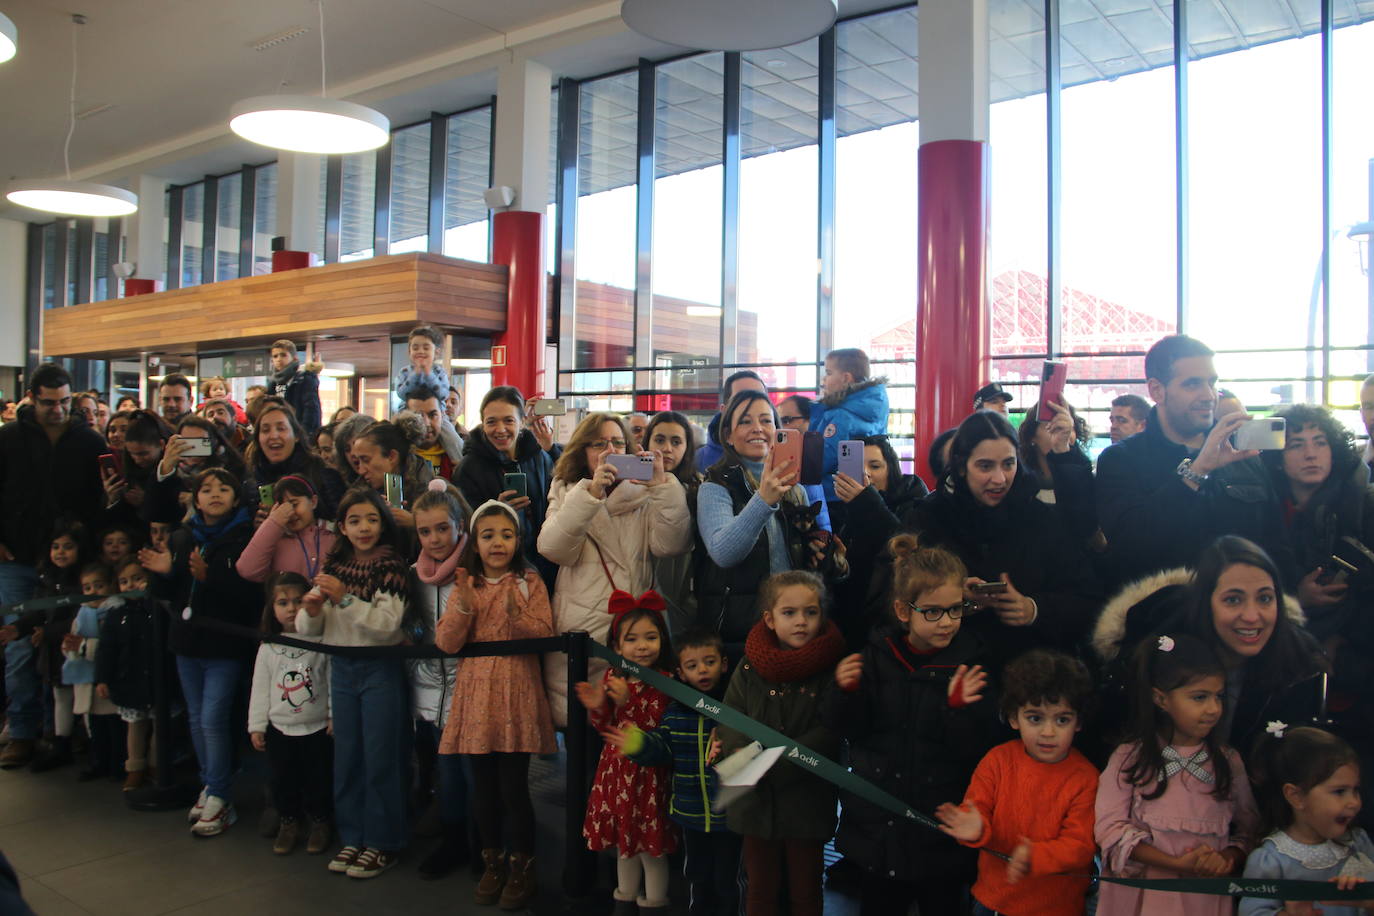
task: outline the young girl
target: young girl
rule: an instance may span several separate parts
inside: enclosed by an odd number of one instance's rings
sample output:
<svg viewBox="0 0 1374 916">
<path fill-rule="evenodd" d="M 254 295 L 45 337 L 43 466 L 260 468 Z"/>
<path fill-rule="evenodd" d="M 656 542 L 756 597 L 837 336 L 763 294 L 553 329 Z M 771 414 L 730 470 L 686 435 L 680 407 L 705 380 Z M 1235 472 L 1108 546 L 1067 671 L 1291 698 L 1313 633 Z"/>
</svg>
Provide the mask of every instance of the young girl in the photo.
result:
<svg viewBox="0 0 1374 916">
<path fill-rule="evenodd" d="M 62 667 L 62 682 L 71 690 L 73 715 L 83 715 L 90 739 L 91 765 L 78 775 L 82 782 L 118 774 L 123 768 L 126 741 L 121 721 L 114 703 L 96 693 L 96 662 L 102 625 L 108 613 L 124 603 L 115 596 L 115 573 L 111 567 L 99 562 L 84 566 L 81 575 L 82 593 L 89 598 L 79 609 L 68 634 L 62 638 L 62 649 L 65 660 Z"/>
<path fill-rule="evenodd" d="M 503 910 L 523 909 L 535 897 L 534 838 L 535 820 L 528 782 L 529 755 L 551 753 L 555 747 L 550 707 L 542 686 L 540 660 L 536 655 L 467 658 L 459 665 L 440 747 L 441 761 L 463 754 L 471 765 L 474 808 L 486 868 L 473 897 L 478 904 L 498 902 Z M 444 615 L 439 619 L 435 643 L 446 652 L 457 652 L 468 642 L 537 638 L 553 635 L 552 611 L 545 585 L 520 548 L 519 513 L 506 503 L 494 500 L 484 503 L 473 516 L 472 533 L 461 554 Z M 441 763 L 441 793 L 454 766 Z M 502 837 L 511 837 L 508 872 Z"/>
<path fill-rule="evenodd" d="M 439 754 L 439 742 L 454 692 L 454 682 L 459 660 L 430 658 L 409 660 L 413 715 L 416 719 L 416 754 L 419 785 L 426 805 L 437 774 L 442 842 L 418 867 L 423 879 L 438 879 L 468 859 L 468 778 L 462 758 L 457 754 Z M 467 542 L 467 507 L 457 489 L 445 480 L 435 478 L 412 508 L 421 553 L 413 567 L 418 583 L 415 594 L 418 611 L 418 643 L 432 643 L 438 619 L 445 614 L 463 547 Z"/>
<path fill-rule="evenodd" d="M 254 582 L 264 582 L 274 573 L 286 571 L 297 573 L 310 582 L 320 573 L 324 559 L 334 546 L 337 536 L 324 521 L 317 518 L 318 496 L 312 484 L 304 477 L 297 475 L 285 475 L 272 486 L 275 503 L 239 558 L 236 568 L 240 576 Z"/>
<path fill-rule="evenodd" d="M 1095 839 L 1101 851 L 1104 875 L 1137 878 L 1215 877 L 1236 874 L 1253 844 L 1258 815 L 1242 760 L 1234 750 L 1223 745 L 1214 731 L 1224 712 L 1225 669 L 1211 648 L 1195 637 L 1177 632 L 1142 643 L 1136 652 L 1133 719 L 1128 741 L 1117 748 L 1100 778 L 1095 807 Z M 1106 914 L 1143 914 L 1174 913 L 1189 916 L 1229 916 L 1234 904 L 1227 897 L 1137 889 L 1104 882 L 1099 891 L 1099 912 Z"/>
<path fill-rule="evenodd" d="M 961 560 L 943 548 L 921 547 L 913 534 L 902 534 L 892 539 L 887 549 L 893 558 L 892 625 L 873 629 L 864 652 L 847 656 L 834 672 L 839 691 L 828 691 L 822 709 L 824 725 L 848 740 L 853 771 L 920 810 L 931 811 L 947 797 L 963 797 L 976 764 L 997 739 L 995 704 L 981 701 L 988 680 L 979 663 L 987 649 L 977 633 L 960 629 L 966 607 L 962 591 L 968 574 Z M 916 901 L 922 913 L 958 913 L 976 874 L 976 853 L 921 825 L 892 823 L 891 813 L 847 794 L 836 839 L 837 849 L 862 868 L 860 914 L 904 913 Z"/>
<path fill-rule="evenodd" d="M 234 411 L 236 422 L 241 425 L 246 425 L 249 419 L 243 407 L 231 398 L 228 384 L 223 377 L 217 376 L 202 380 L 199 387 L 202 402 L 214 399 L 220 399 L 226 401 Z"/>
<path fill-rule="evenodd" d="M 100 642 L 95 658 L 96 695 L 113 703 L 127 729 L 124 791 L 130 791 L 142 787 L 153 774 L 151 762 L 155 757 L 153 740 L 154 666 L 153 614 L 157 612 L 155 604 L 148 597 L 126 598 L 121 606 L 108 611 L 100 632 Z M 116 571 L 119 593 L 147 590 L 149 583 L 147 571 L 134 559 L 129 559 Z"/>
<path fill-rule="evenodd" d="M 301 834 L 304 817 L 308 814 L 311 822 L 306 852 L 317 855 L 327 848 L 331 835 L 333 746 L 328 727 L 329 655 L 307 649 L 265 642 L 259 646 L 253 674 L 248 715 L 248 730 L 254 749 L 268 753 L 274 804 L 282 816 L 273 851 L 281 856 L 292 852 Z M 263 612 L 261 627 L 266 634 L 296 634 L 295 622 L 310 582 L 294 571 L 274 574 L 266 589 L 267 602 Z"/>
<path fill-rule="evenodd" d="M 583 834 L 593 852 L 614 846 L 618 852 L 614 916 L 631 916 L 636 912 L 666 914 L 668 906 L 668 855 L 676 849 L 678 840 L 675 826 L 668 816 L 672 775 L 671 767 L 640 766 L 608 744 L 602 750 L 588 802 Z M 613 591 L 610 601 L 609 645 L 626 659 L 668 675 L 674 667 L 667 627 L 662 615 L 666 603 L 654 591 L 646 592 L 636 600 L 623 591 Z M 648 732 L 657 727 L 670 701 L 665 695 L 635 678 L 621 677 L 614 669 L 606 670 L 599 684 L 577 683 L 577 698 L 590 712 L 591 724 L 599 731 L 609 728 L 622 729 L 631 725 Z"/>
<path fill-rule="evenodd" d="M 332 660 L 330 693 L 335 742 L 334 791 L 335 816 L 344 846 L 328 864 L 330 871 L 361 879 L 376 877 L 395 865 L 406 836 L 406 794 L 402 763 L 408 726 L 408 700 L 404 663 L 397 658 L 352 658 L 340 656 Z M 299 633 L 323 636 L 325 644 L 351 646 L 388 646 L 403 640 L 402 620 L 408 607 L 407 566 L 396 554 L 400 537 L 392 513 L 375 490 L 356 486 L 345 494 L 338 507 L 342 535 L 326 558 L 323 570 L 305 596 L 296 624 Z"/>
<path fill-rule="evenodd" d="M 1364 830 L 1351 824 L 1361 809 L 1359 758 L 1343 739 L 1312 727 L 1288 728 L 1283 722 L 1272 721 L 1251 762 L 1266 827 L 1272 830 L 1248 857 L 1243 876 L 1256 879 L 1283 878 L 1333 882 L 1343 890 L 1374 878 L 1374 845 Z M 1285 903 L 1277 900 L 1241 898 L 1239 916 L 1267 914 L 1309 914 L 1320 911 L 1327 916 L 1351 916 L 1371 910 L 1370 902 Z"/>
<path fill-rule="evenodd" d="M 839 751 L 839 740 L 820 722 L 821 697 L 845 649 L 844 637 L 825 613 L 826 590 L 820 577 L 809 571 L 795 570 L 774 574 L 765 581 L 759 595 L 763 615 L 746 636 L 745 658 L 729 683 L 725 704 L 831 758 Z M 729 829 L 743 836 L 744 866 L 748 877 L 747 914 L 757 916 L 777 913 L 781 884 L 786 880 L 793 915 L 818 916 L 822 911 L 823 847 L 835 830 L 836 798 L 832 784 L 784 762 L 773 767 L 749 793 L 735 800 L 726 811 Z M 721 725 L 717 732 L 726 755 L 750 743 L 750 737 Z"/>
</svg>

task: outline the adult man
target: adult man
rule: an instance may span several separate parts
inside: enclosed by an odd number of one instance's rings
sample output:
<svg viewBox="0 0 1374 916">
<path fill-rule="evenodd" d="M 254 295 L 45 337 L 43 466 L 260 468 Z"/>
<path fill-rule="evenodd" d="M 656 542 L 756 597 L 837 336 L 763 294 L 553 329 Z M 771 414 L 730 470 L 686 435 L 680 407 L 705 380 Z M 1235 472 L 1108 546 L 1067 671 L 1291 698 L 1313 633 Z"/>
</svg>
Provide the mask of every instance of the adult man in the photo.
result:
<svg viewBox="0 0 1374 916">
<path fill-rule="evenodd" d="M 463 443 L 442 408 L 437 392 L 425 386 L 415 386 L 409 391 L 411 396 L 406 399 L 406 409 L 416 413 L 425 423 L 425 437 L 415 449 L 416 453 L 429 462 L 435 475 L 450 481 L 462 454 Z"/>
<path fill-rule="evenodd" d="M 466 442 L 468 432 L 459 421 L 463 406 L 463 394 L 456 381 L 451 379 L 449 392 L 444 402 L 444 409 L 448 420 L 460 437 Z"/>
<path fill-rule="evenodd" d="M 224 398 L 213 398 L 206 401 L 201 405 L 200 412 L 204 418 L 214 423 L 222 429 L 226 437 L 233 446 L 241 451 L 245 446 L 245 431 L 238 423 L 232 404 Z"/>
<path fill-rule="evenodd" d="M 175 427 L 181 418 L 191 411 L 192 403 L 192 385 L 187 377 L 178 373 L 172 373 L 164 377 L 159 387 L 158 393 L 160 414 L 167 423 Z"/>
<path fill-rule="evenodd" d="M 643 434 L 648 424 L 649 420 L 648 416 L 641 412 L 633 412 L 626 416 L 626 421 L 629 427 L 632 442 L 642 446 L 643 440 Z"/>
<path fill-rule="evenodd" d="M 105 441 L 83 421 L 72 417 L 71 379 L 64 368 L 46 362 L 31 375 L 29 392 L 32 403 L 19 409 L 16 421 L 0 428 L 0 606 L 28 599 L 37 581 L 35 566 L 47 552 L 47 540 L 58 518 L 75 518 L 91 527 L 102 506 L 103 490 L 100 480 L 98 456 L 106 450 Z M 34 649 L 28 640 L 16 640 L 5 646 L 5 674 L 11 742 L 0 756 L 0 768 L 21 767 L 30 760 L 43 721 L 39 679 L 33 662 Z"/>
<path fill-rule="evenodd" d="M 1109 418 L 1111 442 L 1116 443 L 1140 432 L 1145 428 L 1150 409 L 1148 402 L 1137 394 L 1124 394 L 1114 399 L 1111 403 Z"/>
<path fill-rule="evenodd" d="M 724 408 L 735 394 L 744 390 L 756 390 L 767 393 L 767 386 L 756 372 L 747 369 L 737 371 L 727 376 L 722 385 L 720 407 Z M 721 457 L 723 449 L 718 437 L 721 415 L 719 410 L 708 423 L 708 441 L 696 452 L 696 468 L 703 473 Z"/>
<path fill-rule="evenodd" d="M 993 382 L 982 387 L 976 392 L 973 401 L 974 410 L 984 409 L 995 411 L 1004 415 L 1009 413 L 1008 405 L 1012 400 L 1012 395 L 1006 392 L 999 383 Z"/>
<path fill-rule="evenodd" d="M 1201 342 L 1182 334 L 1161 338 L 1147 353 L 1145 367 L 1150 395 L 1155 404 L 1148 417 L 1144 431 L 1107 448 L 1099 458 L 1096 485 L 1099 520 L 1117 576 L 1125 582 L 1159 570 L 1195 564 L 1212 528 L 1201 487 L 1215 470 L 1259 453 L 1233 449 L 1229 437 L 1249 418 L 1242 410 L 1214 422 L 1217 376 L 1213 362 L 1213 351 Z"/>
<path fill-rule="evenodd" d="M 800 394 L 796 394 L 784 399 L 778 403 L 779 422 L 781 426 L 805 432 L 809 430 L 809 422 L 814 402 L 812 398 Z"/>
<path fill-rule="evenodd" d="M 322 410 L 318 391 L 319 385 L 317 373 L 322 366 L 314 363 L 303 366 L 296 357 L 296 346 L 291 340 L 282 339 L 273 342 L 269 351 L 273 373 L 270 377 L 271 393 L 280 396 L 292 407 L 301 426 L 312 435 L 321 426 Z"/>
</svg>

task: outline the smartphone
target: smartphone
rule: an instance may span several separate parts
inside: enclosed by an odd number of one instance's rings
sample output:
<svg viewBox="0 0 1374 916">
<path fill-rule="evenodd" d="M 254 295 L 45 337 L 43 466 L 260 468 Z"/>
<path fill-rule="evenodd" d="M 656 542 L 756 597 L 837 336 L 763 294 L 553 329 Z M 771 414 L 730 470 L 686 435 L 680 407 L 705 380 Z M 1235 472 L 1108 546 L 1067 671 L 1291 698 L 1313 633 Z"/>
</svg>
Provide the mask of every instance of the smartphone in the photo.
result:
<svg viewBox="0 0 1374 916">
<path fill-rule="evenodd" d="M 1007 583 L 999 581 L 997 582 L 987 582 L 980 584 L 976 584 L 970 587 L 970 591 L 978 595 L 989 595 L 1004 594 L 1007 590 Z"/>
<path fill-rule="evenodd" d="M 1328 564 L 1324 565 L 1316 580 L 1319 585 L 1344 584 L 1347 580 L 1350 573 L 1358 571 L 1356 567 L 1337 556 L 1333 555 Z"/>
<path fill-rule="evenodd" d="M 1037 419 L 1041 422 L 1047 422 L 1054 419 L 1055 413 L 1049 404 L 1063 404 L 1063 394 L 1067 378 L 1067 364 L 1061 361 L 1045 360 L 1042 366 L 1042 378 L 1039 396 Z"/>
<path fill-rule="evenodd" d="M 269 507 L 275 505 L 274 492 L 274 485 L 269 484 L 259 486 L 258 490 L 260 505 Z"/>
<path fill-rule="evenodd" d="M 509 491 L 514 491 L 517 497 L 528 497 L 527 482 L 527 475 L 522 472 L 511 472 L 503 474 L 503 489 Z"/>
<path fill-rule="evenodd" d="M 181 454 L 182 457 L 209 457 L 213 451 L 213 444 L 211 439 L 207 437 L 192 437 L 182 440 L 187 442 L 187 447 Z"/>
<path fill-rule="evenodd" d="M 860 440 L 843 440 L 838 445 L 838 471 L 845 474 L 863 486 L 866 472 L 864 453 L 864 443 Z"/>
<path fill-rule="evenodd" d="M 772 463 L 774 467 L 780 466 L 784 461 L 790 459 L 792 463 L 791 470 L 793 474 L 799 473 L 801 461 L 802 443 L 802 437 L 799 431 L 784 428 L 776 431 L 777 442 L 773 449 Z"/>
<path fill-rule="evenodd" d="M 649 481 L 653 479 L 654 461 L 653 456 L 647 456 L 620 454 L 611 454 L 606 457 L 606 463 L 615 468 L 618 480 L 626 480 Z"/>
<path fill-rule="evenodd" d="M 818 431 L 806 431 L 802 436 L 800 483 L 806 485 L 817 485 L 822 482 L 824 470 L 824 436 Z"/>
<path fill-rule="evenodd" d="M 112 453 L 106 453 L 98 456 L 98 461 L 101 472 L 102 479 L 113 476 L 117 477 L 120 476 L 120 470 L 118 456 Z"/>
<path fill-rule="evenodd" d="M 567 403 L 561 399 L 538 398 L 534 400 L 531 409 L 532 416 L 565 416 L 568 411 Z"/>
<path fill-rule="evenodd" d="M 387 473 L 384 477 L 385 498 L 389 506 L 393 508 L 404 508 L 404 494 L 401 474 Z"/>
<path fill-rule="evenodd" d="M 1232 444 L 1238 450 L 1284 450 L 1286 443 L 1286 419 L 1281 417 L 1252 419 L 1240 426 L 1232 436 Z"/>
</svg>

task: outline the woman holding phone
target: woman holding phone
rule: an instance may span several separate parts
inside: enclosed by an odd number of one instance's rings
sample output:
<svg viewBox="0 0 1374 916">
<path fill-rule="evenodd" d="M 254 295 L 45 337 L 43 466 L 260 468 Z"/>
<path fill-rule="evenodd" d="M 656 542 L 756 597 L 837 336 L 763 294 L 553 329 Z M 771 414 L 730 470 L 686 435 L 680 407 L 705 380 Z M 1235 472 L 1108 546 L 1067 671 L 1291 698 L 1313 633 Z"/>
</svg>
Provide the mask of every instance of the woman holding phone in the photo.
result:
<svg viewBox="0 0 1374 916">
<path fill-rule="evenodd" d="M 245 467 L 243 458 L 214 423 L 194 414 L 187 414 L 178 422 L 175 433 L 167 439 L 148 497 L 150 506 L 144 516 L 148 518 L 183 518 L 189 510 L 191 482 L 199 472 L 212 467 L 225 468 L 239 480 L 243 479 Z"/>
<path fill-rule="evenodd" d="M 265 519 L 275 500 L 260 505 L 265 495 L 264 488 L 289 475 L 301 476 L 308 480 L 319 498 L 317 517 L 333 521 L 338 503 L 345 489 L 343 480 L 337 472 L 326 466 L 310 448 L 308 436 L 290 407 L 280 402 L 268 402 L 258 413 L 253 436 L 246 453 L 247 475 L 244 488 L 244 501 L 256 512 L 255 526 Z"/>
<path fill-rule="evenodd" d="M 418 415 L 404 411 L 393 421 L 382 421 L 369 426 L 352 441 L 351 454 L 356 461 L 361 483 L 378 492 L 391 508 L 393 518 L 402 529 L 413 533 L 415 524 L 410 508 L 426 490 L 433 476 L 432 465 L 414 451 L 425 435 L 424 423 Z M 393 482 L 399 480 L 400 494 L 388 488 L 390 474 Z M 395 502 L 399 494 L 401 506 Z"/>
<path fill-rule="evenodd" d="M 678 478 L 665 472 L 662 453 L 641 451 L 636 454 L 652 459 L 649 480 L 623 479 L 610 459 L 625 455 L 630 439 L 628 427 L 617 413 L 592 413 L 580 423 L 555 467 L 547 515 L 538 535 L 538 551 L 559 566 L 553 597 L 554 631 L 586 630 L 598 641 L 605 642 L 613 618 L 606 611 L 612 591 L 618 589 L 638 595 L 653 585 L 653 557 L 676 556 L 692 549 L 692 530 L 685 489 Z M 567 724 L 566 654 L 554 652 L 545 658 L 545 681 L 556 724 Z M 605 664 L 594 663 L 588 680 L 598 683 Z"/>
</svg>

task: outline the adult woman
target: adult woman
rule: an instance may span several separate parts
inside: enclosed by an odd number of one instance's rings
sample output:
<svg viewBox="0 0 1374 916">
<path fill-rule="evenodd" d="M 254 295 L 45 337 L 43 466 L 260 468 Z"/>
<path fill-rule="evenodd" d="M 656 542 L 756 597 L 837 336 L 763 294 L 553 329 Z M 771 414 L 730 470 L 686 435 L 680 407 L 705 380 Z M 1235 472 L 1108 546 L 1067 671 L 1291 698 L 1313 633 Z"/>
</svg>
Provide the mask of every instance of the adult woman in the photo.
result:
<svg viewBox="0 0 1374 916">
<path fill-rule="evenodd" d="M 180 513 L 173 517 L 151 516 L 147 513 L 155 507 L 145 505 L 149 493 L 156 485 L 156 475 L 166 442 L 174 432 L 162 418 L 152 411 L 136 410 L 128 413 L 118 460 L 119 471 L 115 473 L 105 469 L 101 471 L 106 494 L 105 523 L 135 526 L 146 520 L 180 522 Z"/>
<path fill-rule="evenodd" d="M 697 490 L 703 478 L 695 469 L 696 445 L 691 433 L 690 423 L 684 415 L 675 411 L 663 411 L 651 417 L 644 431 L 641 448 L 661 454 L 665 472 L 677 478 L 685 490 L 689 511 L 695 512 Z M 696 621 L 696 600 L 692 588 L 694 564 L 693 550 L 673 556 L 652 556 L 654 589 L 663 596 L 667 605 L 666 618 L 673 637 Z"/>
<path fill-rule="evenodd" d="M 401 528 L 413 533 L 414 519 L 409 509 L 424 492 L 433 475 L 430 464 L 413 451 L 424 435 L 423 422 L 414 414 L 402 414 L 394 421 L 381 421 L 370 426 L 354 438 L 350 453 L 356 460 L 361 481 L 387 498 L 385 487 L 386 474 L 401 475 L 404 507 L 391 506 L 393 517 Z M 403 557 L 407 563 L 413 558 Z"/>
<path fill-rule="evenodd" d="M 127 410 L 115 413 L 110 419 L 105 428 L 104 433 L 109 450 L 117 456 L 121 455 L 125 442 L 125 433 L 129 425 L 132 412 Z"/>
<path fill-rule="evenodd" d="M 284 475 L 304 476 L 319 497 L 318 517 L 333 521 L 338 503 L 344 491 L 344 484 L 338 473 L 324 465 L 310 450 L 308 434 L 301 426 L 292 409 L 283 403 L 268 401 L 261 406 L 255 423 L 253 439 L 248 448 L 246 459 L 248 467 L 244 496 L 245 502 L 264 518 L 271 506 L 260 506 L 260 487 L 274 483 Z"/>
<path fill-rule="evenodd" d="M 1038 486 L 1036 496 L 1040 501 L 1057 506 L 1062 518 L 1076 536 L 1087 539 L 1098 531 L 1091 460 L 1084 450 L 1084 444 L 1092 437 L 1087 425 L 1070 405 L 1050 403 L 1053 420 L 1039 421 L 1039 402 L 1028 409 L 1018 431 L 1018 456 L 1022 467 L 1033 474 Z"/>
<path fill-rule="evenodd" d="M 374 418 L 363 414 L 353 414 L 334 424 L 333 443 L 335 454 L 335 461 L 331 464 L 341 476 L 347 486 L 351 486 L 357 482 L 359 475 L 357 459 L 352 455 L 352 443 L 359 434 L 377 422 Z"/>
<path fill-rule="evenodd" d="M 774 464 L 772 446 L 776 439 L 777 413 L 765 393 L 755 390 L 737 391 L 720 415 L 718 434 L 723 449 L 721 458 L 709 469 L 697 495 L 697 524 L 704 551 L 698 552 L 696 582 L 699 622 L 722 635 L 728 658 L 737 662 L 742 656 L 746 637 L 758 618 L 757 596 L 761 584 L 773 573 L 822 565 L 822 572 L 840 572 L 830 568 L 837 561 L 821 542 L 801 531 L 810 515 L 806 493 L 797 483 L 800 469 L 787 460 Z"/>
<path fill-rule="evenodd" d="M 630 434 L 621 416 L 609 413 L 592 413 L 580 423 L 555 467 L 546 517 L 537 539 L 538 552 L 559 565 L 553 600 L 554 631 L 585 630 L 604 643 L 612 620 L 607 608 L 612 590 L 621 589 L 637 595 L 650 587 L 652 580 L 651 556 L 676 556 L 691 548 L 691 523 L 684 489 L 679 479 L 666 473 L 661 455 L 653 454 L 653 469 L 650 481 L 620 481 L 607 457 L 624 453 Z M 565 724 L 567 706 L 566 655 L 554 652 L 545 658 L 545 682 L 556 724 Z M 600 664 L 589 676 L 596 682 L 605 666 Z"/>
<path fill-rule="evenodd" d="M 496 499 L 507 503 L 522 513 L 522 548 L 539 570 L 547 588 L 552 592 L 558 567 L 538 553 L 536 542 L 546 518 L 549 492 L 555 462 L 563 453 L 548 437 L 547 445 L 540 442 L 532 429 L 525 427 L 525 398 L 519 390 L 510 386 L 498 386 L 487 392 L 480 404 L 481 427 L 470 431 L 454 481 L 471 507 L 479 506 L 488 500 Z M 506 474 L 525 474 L 525 494 L 521 495 L 507 482 Z"/>
<path fill-rule="evenodd" d="M 148 496 L 151 504 L 147 518 L 183 518 L 189 503 L 189 486 L 192 479 L 206 468 L 219 467 L 228 470 L 238 481 L 243 479 L 245 466 L 242 456 L 230 445 L 217 425 L 201 417 L 188 414 L 179 419 L 175 433 L 166 440 Z M 187 456 L 188 451 L 199 450 L 205 441 L 209 441 L 210 455 Z"/>
<path fill-rule="evenodd" d="M 334 445 L 334 435 L 335 429 L 333 424 L 327 424 L 314 434 L 314 450 L 317 456 L 328 466 L 340 472 L 337 462 L 337 455 Z"/>
<path fill-rule="evenodd" d="M 1085 638 L 1097 607 L 1098 585 L 1075 538 L 1051 507 L 1036 499 L 1035 481 L 1019 469 L 1016 435 L 1007 419 L 996 411 L 980 410 L 965 418 L 951 441 L 949 466 L 937 489 L 915 506 L 903 523 L 921 536 L 923 543 L 947 547 L 963 560 L 971 576 L 964 597 L 982 610 L 966 618 L 964 626 L 978 629 L 994 654 L 1005 660 L 1033 645 L 1053 645 L 1072 650 Z"/>
</svg>

